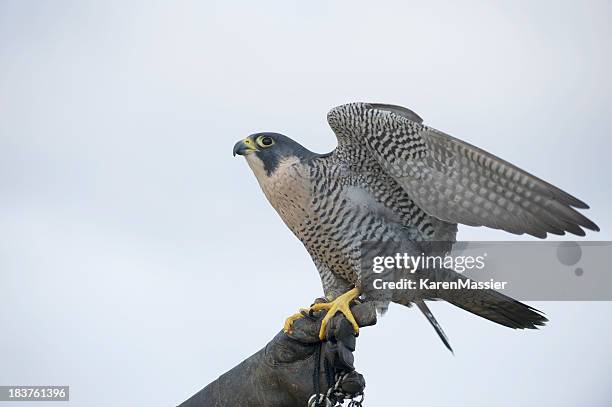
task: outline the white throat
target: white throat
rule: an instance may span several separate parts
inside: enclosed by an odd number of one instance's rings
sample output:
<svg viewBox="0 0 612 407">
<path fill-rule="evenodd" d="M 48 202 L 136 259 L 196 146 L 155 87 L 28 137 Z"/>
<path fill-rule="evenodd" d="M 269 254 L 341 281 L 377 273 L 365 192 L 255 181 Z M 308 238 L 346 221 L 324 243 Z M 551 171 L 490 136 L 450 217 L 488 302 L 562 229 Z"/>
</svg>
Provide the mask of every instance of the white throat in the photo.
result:
<svg viewBox="0 0 612 407">
<path fill-rule="evenodd" d="M 274 172 L 269 175 L 266 172 L 263 161 L 253 153 L 245 157 L 257 180 L 268 200 L 276 210 L 284 221 L 292 230 L 303 221 L 310 209 L 311 186 L 308 169 L 301 163 L 298 157 L 289 157 L 281 160 Z"/>
</svg>

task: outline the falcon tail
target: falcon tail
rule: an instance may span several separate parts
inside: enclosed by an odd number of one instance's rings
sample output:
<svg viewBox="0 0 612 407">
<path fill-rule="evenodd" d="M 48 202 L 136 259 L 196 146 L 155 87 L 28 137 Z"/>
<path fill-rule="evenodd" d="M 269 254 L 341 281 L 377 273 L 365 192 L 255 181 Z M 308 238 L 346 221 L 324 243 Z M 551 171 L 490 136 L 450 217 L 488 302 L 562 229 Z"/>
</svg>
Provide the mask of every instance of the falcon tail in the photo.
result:
<svg viewBox="0 0 612 407">
<path fill-rule="evenodd" d="M 439 298 L 476 315 L 507 327 L 515 329 L 536 329 L 540 326 L 544 326 L 548 319 L 544 316 L 542 312 L 505 295 L 493 290 L 472 290 L 468 293 L 460 290 L 447 290 L 439 293 Z M 442 328 L 426 304 L 423 300 L 413 301 L 424 315 L 433 327 L 444 344 L 450 351 L 454 353 L 449 341 Z"/>
<path fill-rule="evenodd" d="M 441 297 L 446 301 L 456 306 L 488 320 L 513 329 L 536 329 L 540 326 L 543 326 L 548 320 L 542 312 L 496 291 L 492 290 L 478 290 L 467 296 L 457 296 L 453 295 L 446 298 Z"/>
</svg>

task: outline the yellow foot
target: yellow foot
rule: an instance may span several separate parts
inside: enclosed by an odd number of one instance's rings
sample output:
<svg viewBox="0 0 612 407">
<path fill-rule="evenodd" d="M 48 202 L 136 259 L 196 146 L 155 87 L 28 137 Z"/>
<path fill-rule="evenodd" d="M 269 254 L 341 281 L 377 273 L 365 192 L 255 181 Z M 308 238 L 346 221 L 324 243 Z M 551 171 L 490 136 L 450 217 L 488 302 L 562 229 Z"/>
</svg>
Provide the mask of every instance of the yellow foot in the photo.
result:
<svg viewBox="0 0 612 407">
<path fill-rule="evenodd" d="M 304 313 L 326 310 L 327 312 L 322 321 L 319 336 L 320 340 L 325 340 L 326 334 L 327 324 L 337 312 L 341 312 L 353 326 L 355 332 L 359 332 L 359 327 L 350 309 L 350 303 L 361 294 L 358 288 L 354 288 L 339 296 L 334 300 L 330 302 L 316 303 L 309 308 L 311 309 L 301 309 L 300 312 L 292 315 L 285 320 L 284 329 L 285 332 L 289 332 L 294 322 L 300 318 L 304 317 Z"/>
<path fill-rule="evenodd" d="M 325 340 L 326 336 L 326 330 L 328 322 L 330 321 L 337 312 L 341 312 L 352 325 L 357 334 L 359 331 L 359 327 L 350 309 L 350 303 L 361 294 L 359 288 L 354 288 L 339 296 L 331 302 L 325 303 L 314 304 L 311 308 L 312 311 L 328 310 L 322 321 L 319 336 L 320 340 Z"/>
<path fill-rule="evenodd" d="M 292 315 L 287 318 L 286 318 L 283 329 L 285 333 L 290 332 L 292 327 L 293 323 L 297 320 L 304 317 L 304 312 L 307 313 L 310 311 L 307 309 L 301 308 L 299 312 Z"/>
</svg>

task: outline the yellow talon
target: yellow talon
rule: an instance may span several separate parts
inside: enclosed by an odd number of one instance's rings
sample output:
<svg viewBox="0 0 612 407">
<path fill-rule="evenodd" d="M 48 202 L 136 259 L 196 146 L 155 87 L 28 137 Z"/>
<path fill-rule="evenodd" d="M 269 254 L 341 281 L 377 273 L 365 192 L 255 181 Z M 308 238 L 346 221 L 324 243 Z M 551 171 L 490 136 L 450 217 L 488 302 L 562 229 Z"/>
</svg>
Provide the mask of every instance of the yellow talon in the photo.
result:
<svg viewBox="0 0 612 407">
<path fill-rule="evenodd" d="M 295 321 L 305 316 L 304 313 L 326 310 L 327 312 L 322 321 L 319 336 L 320 340 L 325 340 L 327 324 L 337 312 L 341 312 L 352 325 L 357 334 L 359 331 L 359 327 L 350 309 L 350 303 L 361 294 L 359 288 L 354 288 L 339 296 L 334 300 L 330 302 L 320 303 L 315 303 L 308 309 L 302 309 L 297 313 L 290 316 L 285 320 L 284 327 L 284 332 L 290 332 L 292 326 Z"/>
<path fill-rule="evenodd" d="M 321 329 L 320 327 L 319 338 L 324 341 L 326 337 L 326 330 L 328 322 L 330 321 L 337 312 L 341 312 L 352 325 L 357 334 L 359 331 L 359 327 L 350 309 L 350 303 L 361 294 L 359 288 L 354 288 L 339 296 L 331 302 L 325 303 L 314 304 L 311 308 L 312 311 L 328 310 L 321 323 Z"/>
<path fill-rule="evenodd" d="M 285 333 L 290 332 L 292 326 L 295 321 L 299 319 L 304 317 L 303 313 L 301 312 L 306 312 L 310 311 L 307 309 L 303 309 L 303 307 L 299 312 L 292 315 L 285 319 L 284 327 L 283 329 Z"/>
<path fill-rule="evenodd" d="M 328 322 L 339 312 L 341 312 L 351 324 L 357 334 L 359 331 L 359 326 L 352 313 L 350 305 L 353 300 L 358 297 L 360 293 L 359 289 L 355 287 L 341 295 L 333 301 L 314 304 L 308 309 L 304 308 L 300 308 L 300 312 L 294 314 L 285 319 L 285 324 L 283 327 L 283 331 L 290 332 L 294 322 L 301 318 L 304 318 L 304 313 L 326 310 L 327 312 L 321 322 L 321 328 L 319 331 L 319 339 L 324 341 Z"/>
</svg>

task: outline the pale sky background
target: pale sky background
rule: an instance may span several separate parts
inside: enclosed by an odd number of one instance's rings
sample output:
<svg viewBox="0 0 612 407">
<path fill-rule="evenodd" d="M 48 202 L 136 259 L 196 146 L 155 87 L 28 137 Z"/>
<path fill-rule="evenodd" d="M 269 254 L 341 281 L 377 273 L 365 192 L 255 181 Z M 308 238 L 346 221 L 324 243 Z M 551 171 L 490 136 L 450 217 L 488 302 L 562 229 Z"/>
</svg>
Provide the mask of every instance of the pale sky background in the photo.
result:
<svg viewBox="0 0 612 407">
<path fill-rule="evenodd" d="M 174 406 L 264 345 L 281 328 L 284 318 L 322 293 L 318 276 L 306 252 L 269 206 L 245 162 L 230 155 L 234 142 L 256 131 L 281 131 L 318 153 L 332 150 L 336 141 L 325 121 L 326 110 L 348 101 L 370 101 L 400 104 L 414 109 L 430 125 L 493 152 L 581 198 L 593 207 L 585 213 L 603 229 L 587 236 L 593 240 L 612 240 L 611 194 L 612 68 L 612 3 L 608 1 L 409 2 L 311 1 L 254 2 L 0 1 L 0 385 L 71 385 L 71 406 Z M 361 331 L 355 364 L 367 379 L 367 406 L 400 404 L 420 406 L 610 406 L 612 402 L 612 303 L 535 303 L 552 321 L 544 330 L 523 332 L 501 327 L 440 302 L 431 305 L 456 350 L 452 357 L 419 312 L 396 306 L 374 327 Z M 501 232 L 461 227 L 460 240 L 522 239 Z"/>
</svg>

